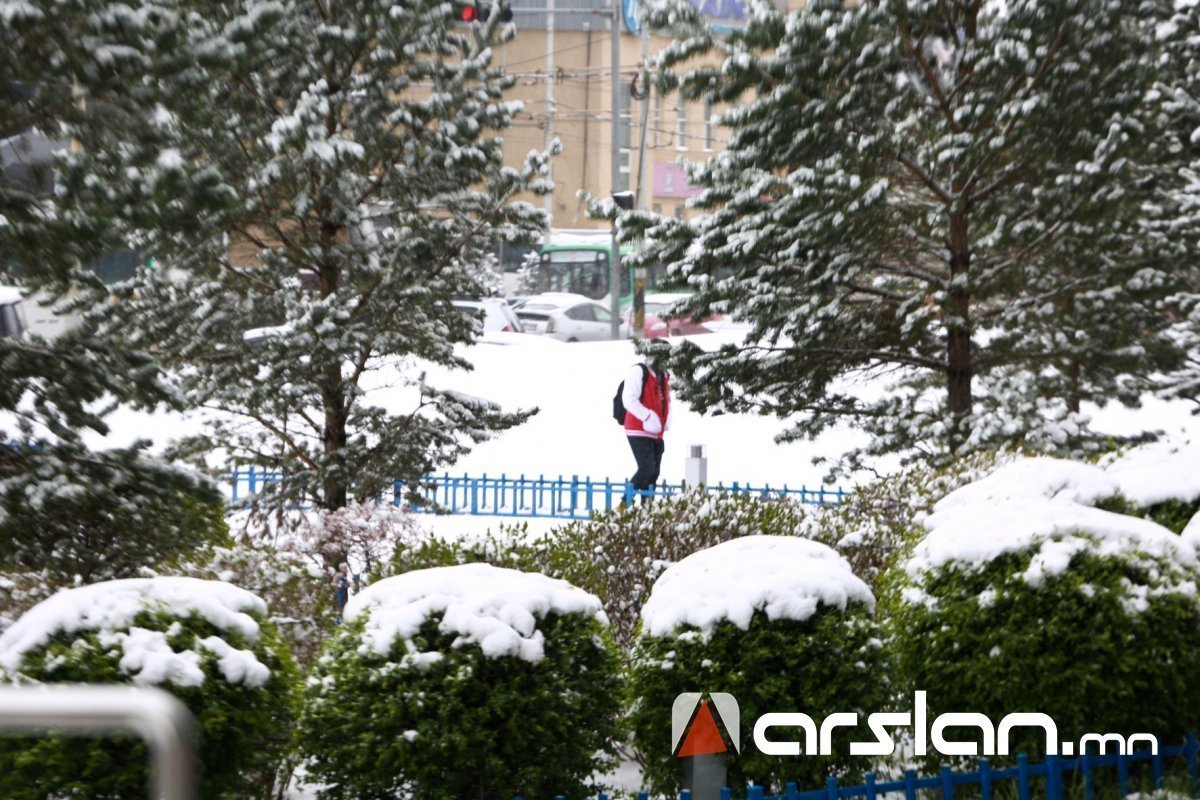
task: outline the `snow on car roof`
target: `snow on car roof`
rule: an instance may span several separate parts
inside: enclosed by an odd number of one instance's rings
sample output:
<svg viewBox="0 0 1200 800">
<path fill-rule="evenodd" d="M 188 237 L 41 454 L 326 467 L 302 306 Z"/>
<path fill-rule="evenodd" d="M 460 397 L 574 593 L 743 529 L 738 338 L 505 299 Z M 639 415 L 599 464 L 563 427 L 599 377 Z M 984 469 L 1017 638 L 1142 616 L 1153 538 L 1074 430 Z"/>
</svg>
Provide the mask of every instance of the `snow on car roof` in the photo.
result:
<svg viewBox="0 0 1200 800">
<path fill-rule="evenodd" d="M 0 286 L 0 305 L 7 305 L 19 302 L 23 299 L 22 293 L 17 287 L 7 286 Z"/>
<path fill-rule="evenodd" d="M 559 308 L 584 302 L 596 302 L 583 295 L 571 293 L 559 293 L 551 292 L 528 297 L 524 304 L 517 311 L 537 306 Z"/>
</svg>

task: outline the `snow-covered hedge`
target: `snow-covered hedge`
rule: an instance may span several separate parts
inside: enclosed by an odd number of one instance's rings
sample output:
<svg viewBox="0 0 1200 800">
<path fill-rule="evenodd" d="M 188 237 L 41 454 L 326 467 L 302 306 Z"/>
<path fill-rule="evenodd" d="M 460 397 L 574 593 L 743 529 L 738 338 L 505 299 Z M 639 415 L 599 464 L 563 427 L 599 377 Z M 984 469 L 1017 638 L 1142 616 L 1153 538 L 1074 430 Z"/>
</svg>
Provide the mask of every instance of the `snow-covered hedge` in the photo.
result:
<svg viewBox="0 0 1200 800">
<path fill-rule="evenodd" d="M 1117 495 L 1100 502 L 1101 507 L 1114 512 L 1146 517 L 1177 533 L 1181 533 L 1200 510 L 1200 446 L 1190 443 L 1163 441 L 1139 446 L 1117 454 L 1104 462 L 1104 471 L 1116 484 Z"/>
<path fill-rule="evenodd" d="M 980 712 L 996 721 L 1012 711 L 1048 713 L 1057 723 L 1059 741 L 1078 740 L 1083 733 L 1149 732 L 1176 741 L 1200 715 L 1200 605 L 1197 601 L 1198 566 L 1195 550 L 1180 537 L 1152 521 L 1097 508 L 1121 492 L 1118 477 L 1094 465 L 1044 458 L 1015 461 L 941 499 L 925 522 L 927 534 L 888 578 L 884 598 L 903 696 L 926 689 L 931 714 L 946 711 Z M 1045 752 L 1044 740 L 1024 731 L 1011 752 Z"/>
<path fill-rule="evenodd" d="M 599 515 L 595 519 L 573 521 L 536 538 L 527 534 L 522 525 L 503 529 L 493 535 L 466 543 L 429 540 L 398 549 L 391 567 L 398 572 L 433 566 L 481 561 L 504 567 L 533 571 L 564 579 L 600 597 L 616 640 L 622 647 L 631 648 L 640 611 L 654 582 L 667 566 L 697 551 L 734 538 L 751 534 L 801 534 L 809 510 L 794 502 L 761 499 L 747 495 L 711 495 L 700 489 L 686 494 Z"/>
<path fill-rule="evenodd" d="M 732 693 L 740 705 L 742 751 L 727 761 L 729 786 L 745 786 L 749 780 L 775 790 L 794 779 L 806 787 L 820 786 L 831 771 L 848 778 L 863 767 L 848 756 L 848 742 L 853 736 L 870 741 L 869 731 L 843 728 L 833 737 L 834 755 L 787 758 L 761 755 L 750 743 L 752 722 L 766 712 L 801 711 L 819 720 L 834 712 L 879 711 L 885 700 L 883 654 L 873 617 L 875 600 L 867 585 L 852 573 L 846 561 L 829 547 L 809 540 L 785 536 L 748 536 L 695 553 L 667 569 L 657 581 L 644 608 L 639 638 L 635 646 L 630 689 L 635 701 L 631 714 L 634 742 L 647 763 L 645 777 L 651 791 L 671 796 L 679 790 L 679 762 L 670 755 L 663 734 L 676 696 L 683 692 L 708 691 Z"/>
<path fill-rule="evenodd" d="M 199 732 L 200 798 L 255 797 L 269 790 L 288 743 L 297 677 L 288 652 L 265 617 L 266 607 L 256 595 L 225 583 L 177 577 L 118 580 L 59 592 L 28 611 L 0 637 L 0 680 L 19 683 L 99 682 L 161 687 L 178 697 L 194 714 Z M 43 800 L 48 797 L 128 798 L 145 796 L 148 784 L 144 746 L 128 739 L 51 738 L 0 738 L 0 796 L 13 800 Z"/>
<path fill-rule="evenodd" d="M 589 796 L 589 777 L 609 761 L 621 700 L 618 660 L 606 631 L 606 620 L 597 597 L 560 580 L 479 563 L 413 571 L 372 584 L 347 604 L 345 628 L 330 639 L 309 680 L 300 728 L 300 741 L 308 775 L 323 786 L 322 798 L 394 797 L 423 798 L 470 797 L 482 800 L 508 800 L 513 797 Z"/>
</svg>

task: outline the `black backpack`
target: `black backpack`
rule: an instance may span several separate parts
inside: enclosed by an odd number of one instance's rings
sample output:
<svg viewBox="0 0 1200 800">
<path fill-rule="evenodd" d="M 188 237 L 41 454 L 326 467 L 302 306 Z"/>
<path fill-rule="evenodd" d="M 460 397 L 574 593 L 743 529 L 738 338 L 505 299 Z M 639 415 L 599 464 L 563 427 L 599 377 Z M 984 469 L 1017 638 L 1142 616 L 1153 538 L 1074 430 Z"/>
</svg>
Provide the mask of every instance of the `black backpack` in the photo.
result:
<svg viewBox="0 0 1200 800">
<path fill-rule="evenodd" d="M 624 425 L 626 413 L 622 398 L 624 387 L 624 381 L 621 381 L 613 398 L 612 404 L 613 408 L 613 417 L 618 424 Z M 643 374 L 643 383 L 649 375 L 649 369 L 643 362 L 640 366 Z"/>
</svg>

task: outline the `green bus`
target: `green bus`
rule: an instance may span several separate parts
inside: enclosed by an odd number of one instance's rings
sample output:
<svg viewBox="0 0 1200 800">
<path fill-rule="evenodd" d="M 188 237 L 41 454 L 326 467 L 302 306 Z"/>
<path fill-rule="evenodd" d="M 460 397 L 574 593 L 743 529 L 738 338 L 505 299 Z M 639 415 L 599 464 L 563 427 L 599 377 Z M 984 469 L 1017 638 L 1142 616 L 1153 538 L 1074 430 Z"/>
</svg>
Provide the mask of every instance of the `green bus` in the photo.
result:
<svg viewBox="0 0 1200 800">
<path fill-rule="evenodd" d="M 595 300 L 602 300 L 610 295 L 610 262 L 612 251 L 611 237 L 606 231 L 603 235 L 579 233 L 552 235 L 551 243 L 541 247 L 536 286 L 539 292 L 567 292 L 583 295 Z M 633 269 L 622 264 L 618 293 L 622 309 L 633 303 Z M 652 266 L 647 271 L 645 292 L 665 289 L 661 284 L 664 275 L 659 267 Z M 621 248 L 622 258 L 633 255 L 637 250 L 628 244 Z"/>
</svg>

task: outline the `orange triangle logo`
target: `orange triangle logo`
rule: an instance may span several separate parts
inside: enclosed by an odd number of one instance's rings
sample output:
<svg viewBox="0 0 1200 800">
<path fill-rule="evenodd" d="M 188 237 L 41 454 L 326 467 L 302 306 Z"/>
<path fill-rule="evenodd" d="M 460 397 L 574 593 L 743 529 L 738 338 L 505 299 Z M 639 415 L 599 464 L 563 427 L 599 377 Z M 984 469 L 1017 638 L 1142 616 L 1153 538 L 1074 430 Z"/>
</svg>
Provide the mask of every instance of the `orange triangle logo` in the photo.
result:
<svg viewBox="0 0 1200 800">
<path fill-rule="evenodd" d="M 689 730 L 677 753 L 678 757 L 685 757 L 709 754 L 726 753 L 727 749 L 707 701 L 702 701 Z"/>
</svg>

